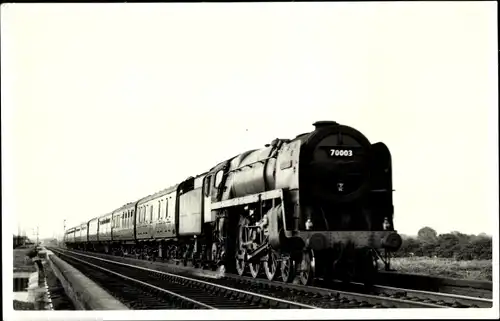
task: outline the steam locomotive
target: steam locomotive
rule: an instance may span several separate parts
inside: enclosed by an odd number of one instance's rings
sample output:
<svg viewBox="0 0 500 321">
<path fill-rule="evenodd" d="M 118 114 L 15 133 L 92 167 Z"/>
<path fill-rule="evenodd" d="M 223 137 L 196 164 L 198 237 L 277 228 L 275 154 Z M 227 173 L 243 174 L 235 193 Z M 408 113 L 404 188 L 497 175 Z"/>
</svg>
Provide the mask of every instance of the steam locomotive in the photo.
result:
<svg viewBox="0 0 500 321">
<path fill-rule="evenodd" d="M 215 269 L 222 266 L 227 270 L 242 275 L 250 272 L 253 278 L 264 276 L 271 280 L 279 279 L 287 283 L 295 280 L 307 286 L 316 278 L 331 279 L 335 278 L 350 279 L 358 277 L 370 278 L 382 266 L 389 267 L 389 252 L 398 250 L 402 242 L 400 235 L 393 228 L 393 201 L 391 153 L 385 144 L 380 142 L 372 144 L 363 134 L 354 128 L 331 121 L 317 121 L 314 131 L 298 135 L 293 139 L 276 139 L 261 149 L 247 151 L 218 164 L 207 172 L 194 177 L 190 177 L 176 185 L 122 206 L 111 212 L 65 231 L 64 241 L 67 247 L 122 255 L 131 253 L 143 255 L 154 248 L 157 258 L 195 267 Z"/>
</svg>

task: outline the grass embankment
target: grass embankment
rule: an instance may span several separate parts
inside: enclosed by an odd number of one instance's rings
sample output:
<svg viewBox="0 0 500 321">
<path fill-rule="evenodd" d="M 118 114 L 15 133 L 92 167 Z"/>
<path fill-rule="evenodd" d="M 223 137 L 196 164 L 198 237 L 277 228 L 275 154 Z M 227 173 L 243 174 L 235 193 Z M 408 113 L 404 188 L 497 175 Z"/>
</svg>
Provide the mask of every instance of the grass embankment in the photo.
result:
<svg viewBox="0 0 500 321">
<path fill-rule="evenodd" d="M 13 264 L 14 272 L 36 272 L 36 268 L 31 260 L 26 260 L 26 255 L 30 250 L 30 248 L 25 248 L 21 249 L 14 249 L 13 254 Z"/>
<path fill-rule="evenodd" d="M 31 260 L 26 260 L 26 255 L 30 250 L 32 248 L 18 248 L 13 250 L 13 271 L 16 272 L 30 272 L 28 273 L 36 272 L 36 268 Z M 35 305 L 31 302 L 26 302 L 13 299 L 13 304 L 14 310 L 35 310 Z"/>
<path fill-rule="evenodd" d="M 391 267 L 402 273 L 406 273 L 421 274 L 442 277 L 484 281 L 492 281 L 492 260 L 486 260 L 458 261 L 457 260 L 441 258 L 413 257 L 406 258 L 395 258 L 391 259 Z"/>
<path fill-rule="evenodd" d="M 34 304 L 30 302 L 26 302 L 15 300 L 13 300 L 13 304 L 14 310 L 25 310 L 23 311 L 30 310 L 35 310 L 35 308 Z"/>
</svg>

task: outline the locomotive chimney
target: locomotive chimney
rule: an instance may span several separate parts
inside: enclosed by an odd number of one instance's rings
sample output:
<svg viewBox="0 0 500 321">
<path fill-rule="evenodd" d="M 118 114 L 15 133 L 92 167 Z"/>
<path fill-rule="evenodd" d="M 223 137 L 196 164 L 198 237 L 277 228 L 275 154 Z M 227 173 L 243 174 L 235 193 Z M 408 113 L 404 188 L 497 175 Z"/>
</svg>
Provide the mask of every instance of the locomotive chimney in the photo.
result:
<svg viewBox="0 0 500 321">
<path fill-rule="evenodd" d="M 318 121 L 314 123 L 313 122 L 313 127 L 314 125 L 316 130 L 326 127 L 339 125 L 338 124 L 338 123 L 334 121 Z"/>
</svg>

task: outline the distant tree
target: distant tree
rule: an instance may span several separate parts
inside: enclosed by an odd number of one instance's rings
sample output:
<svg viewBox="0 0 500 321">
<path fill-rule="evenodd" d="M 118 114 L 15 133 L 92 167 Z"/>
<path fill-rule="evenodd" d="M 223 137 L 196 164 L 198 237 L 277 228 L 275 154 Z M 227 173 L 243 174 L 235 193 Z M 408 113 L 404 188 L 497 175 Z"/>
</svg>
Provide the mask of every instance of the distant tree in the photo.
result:
<svg viewBox="0 0 500 321">
<path fill-rule="evenodd" d="M 469 235 L 456 231 L 454 231 L 450 233 L 457 237 L 458 241 L 459 244 L 463 244 L 464 245 L 470 242 L 474 235 Z"/>
<path fill-rule="evenodd" d="M 438 239 L 437 234 L 437 232 L 433 229 L 427 226 L 422 228 L 418 231 L 418 240 L 422 242 L 423 243 L 428 243 L 432 244 L 436 243 Z"/>
<path fill-rule="evenodd" d="M 438 242 L 440 246 L 443 250 L 448 250 L 455 246 L 455 245 L 459 244 L 459 238 L 457 235 L 450 233 L 446 233 L 444 234 L 440 234 L 438 237 Z"/>
<path fill-rule="evenodd" d="M 484 233 L 477 235 L 470 235 L 455 231 L 438 235 L 435 230 L 429 227 L 425 227 L 419 230 L 417 237 L 405 236 L 401 247 L 394 255 L 396 257 L 402 257 L 421 256 L 439 258 L 452 258 L 458 260 L 492 260 L 492 238 Z"/>
<path fill-rule="evenodd" d="M 431 257 L 435 256 L 438 248 L 439 248 L 438 244 L 434 243 L 422 243 L 421 245 L 423 256 Z"/>
<path fill-rule="evenodd" d="M 420 243 L 417 239 L 410 237 L 403 239 L 402 245 L 400 249 L 395 253 L 393 254 L 397 257 L 402 257 L 415 256 L 413 255 L 419 256 L 421 251 L 420 250 Z"/>
</svg>

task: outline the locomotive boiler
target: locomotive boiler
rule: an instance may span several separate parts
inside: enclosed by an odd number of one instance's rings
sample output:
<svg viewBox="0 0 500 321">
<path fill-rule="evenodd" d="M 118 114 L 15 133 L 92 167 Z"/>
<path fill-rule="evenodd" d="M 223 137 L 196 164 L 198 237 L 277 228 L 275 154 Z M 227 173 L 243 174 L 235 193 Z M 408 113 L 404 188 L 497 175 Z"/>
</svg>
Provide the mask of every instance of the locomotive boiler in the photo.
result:
<svg viewBox="0 0 500 321">
<path fill-rule="evenodd" d="M 293 139 L 276 139 L 261 149 L 247 151 L 218 164 L 205 173 L 187 179 L 176 185 L 127 205 L 126 210 L 117 210 L 117 219 L 112 218 L 111 241 L 103 239 L 104 247 L 90 247 L 122 252 L 142 251 L 146 248 L 158 248 L 158 256 L 175 262 L 215 268 L 223 264 L 226 269 L 242 275 L 248 272 L 254 277 L 265 275 L 270 281 L 279 277 L 287 283 L 296 279 L 303 284 L 309 284 L 318 276 L 326 279 L 360 277 L 369 278 L 378 268 L 378 260 L 388 263 L 382 252 L 396 251 L 401 245 L 401 238 L 393 228 L 392 175 L 391 153 L 384 143 L 372 144 L 359 130 L 330 121 L 321 121 L 314 124 L 314 131 L 299 135 Z M 98 229 L 93 235 L 99 236 Z M 75 246 L 75 241 L 68 246 Z"/>
</svg>

